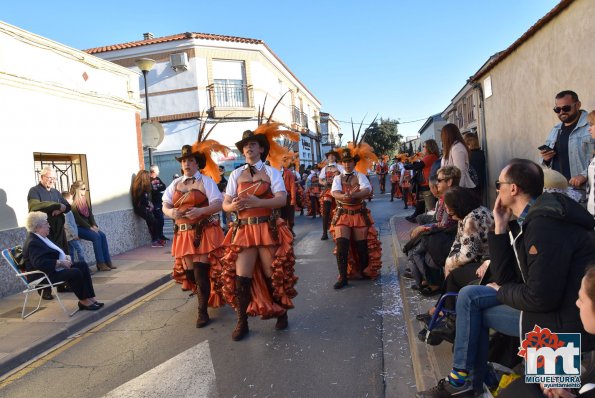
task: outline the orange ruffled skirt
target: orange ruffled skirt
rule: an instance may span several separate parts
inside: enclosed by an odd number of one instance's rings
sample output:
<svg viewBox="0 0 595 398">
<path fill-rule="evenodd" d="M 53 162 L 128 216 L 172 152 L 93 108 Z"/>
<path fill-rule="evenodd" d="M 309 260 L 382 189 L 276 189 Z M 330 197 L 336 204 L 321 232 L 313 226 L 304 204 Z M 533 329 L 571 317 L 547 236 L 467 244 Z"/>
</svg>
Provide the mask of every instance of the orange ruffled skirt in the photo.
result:
<svg viewBox="0 0 595 398">
<path fill-rule="evenodd" d="M 203 228 L 203 230 L 200 243 L 198 247 L 194 247 L 195 230 L 183 231 L 178 231 L 174 236 L 172 246 L 172 254 L 175 258 L 172 275 L 172 278 L 178 283 L 182 284 L 182 291 L 192 290 L 195 294 L 197 286 L 193 282 L 186 279 L 185 271 L 183 266 L 182 257 L 189 255 L 200 255 L 207 254 L 210 265 L 210 271 L 211 293 L 209 297 L 208 306 L 214 308 L 218 308 L 225 305 L 221 275 L 223 268 L 221 260 L 224 254 L 224 250 L 222 244 L 224 237 L 223 231 L 218 222 L 214 221 Z"/>
<path fill-rule="evenodd" d="M 258 259 L 253 273 L 251 291 L 252 298 L 247 310 L 249 316 L 260 316 L 263 320 L 283 315 L 287 309 L 294 308 L 292 299 L 298 295 L 294 287 L 298 279 L 294 274 L 295 258 L 293 248 L 293 235 L 283 219 L 279 218 L 276 221 L 279 241 L 275 241 L 270 231 L 268 223 L 245 225 L 239 226 L 234 238 L 233 234 L 235 227 L 231 227 L 224 240 L 225 254 L 221 260 L 223 267 L 222 277 L 223 289 L 223 294 L 227 302 L 235 308 L 236 287 L 235 283 L 236 275 L 236 262 L 238 255 L 243 249 L 253 247 L 268 247 L 274 257 L 272 265 L 272 292 L 269 290 L 261 264 Z"/>
<path fill-rule="evenodd" d="M 339 217 L 335 225 L 331 225 L 330 230 L 334 240 L 336 241 L 335 230 L 338 226 L 343 226 L 351 228 L 368 228 L 367 237 L 366 236 L 369 258 L 368 265 L 363 271 L 364 276 L 359 270 L 360 263 L 354 241 L 351 241 L 348 259 L 348 279 L 361 279 L 365 276 L 374 280 L 378 278 L 382 264 L 381 260 L 382 252 L 381 244 L 378 233 L 374 225 L 374 221 L 370 213 L 370 209 L 366 209 L 372 224 L 368 227 L 362 214 L 357 214 L 353 215 L 343 214 Z M 333 252 L 336 256 L 336 246 Z"/>
</svg>

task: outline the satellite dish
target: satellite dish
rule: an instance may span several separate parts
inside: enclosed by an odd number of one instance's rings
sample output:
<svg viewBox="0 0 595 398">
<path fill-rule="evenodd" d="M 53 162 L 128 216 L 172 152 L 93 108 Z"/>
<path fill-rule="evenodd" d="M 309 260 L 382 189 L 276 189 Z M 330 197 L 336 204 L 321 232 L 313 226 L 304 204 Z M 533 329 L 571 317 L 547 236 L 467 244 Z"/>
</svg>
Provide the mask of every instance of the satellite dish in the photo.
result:
<svg viewBox="0 0 595 398">
<path fill-rule="evenodd" d="M 164 130 L 162 125 L 158 122 L 144 121 L 141 125 L 142 137 L 142 141 L 143 147 L 148 148 L 155 148 L 163 142 L 164 136 Z"/>
</svg>

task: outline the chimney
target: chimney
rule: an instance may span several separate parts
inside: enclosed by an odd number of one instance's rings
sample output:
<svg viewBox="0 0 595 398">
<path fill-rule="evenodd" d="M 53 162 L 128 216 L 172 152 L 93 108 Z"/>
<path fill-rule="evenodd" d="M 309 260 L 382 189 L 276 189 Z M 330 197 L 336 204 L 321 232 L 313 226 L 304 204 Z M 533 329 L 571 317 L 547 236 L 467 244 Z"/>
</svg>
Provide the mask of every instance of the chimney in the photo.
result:
<svg viewBox="0 0 595 398">
<path fill-rule="evenodd" d="M 154 37 L 153 33 L 149 32 L 145 33 L 143 33 L 143 36 L 144 40 L 149 40 L 154 38 Z"/>
</svg>

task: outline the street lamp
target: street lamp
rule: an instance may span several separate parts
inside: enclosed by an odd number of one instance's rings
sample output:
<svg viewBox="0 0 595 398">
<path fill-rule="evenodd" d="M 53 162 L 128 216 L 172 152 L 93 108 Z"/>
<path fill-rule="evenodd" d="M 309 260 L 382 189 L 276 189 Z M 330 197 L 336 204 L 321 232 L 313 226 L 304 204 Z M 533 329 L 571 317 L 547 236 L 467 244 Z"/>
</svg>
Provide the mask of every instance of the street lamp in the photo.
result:
<svg viewBox="0 0 595 398">
<path fill-rule="evenodd" d="M 152 59 L 148 58 L 142 58 L 135 61 L 135 63 L 140 70 L 142 71 L 144 79 L 145 96 L 146 108 L 146 117 L 147 121 L 150 121 L 149 102 L 148 90 L 147 85 L 147 75 L 149 71 L 153 68 L 156 61 Z M 149 160 L 149 166 L 153 165 L 152 156 L 152 147 L 148 146 Z"/>
<path fill-rule="evenodd" d="M 342 142 L 342 138 L 343 134 L 339 132 L 338 134 L 339 140 L 339 147 L 341 147 Z"/>
<path fill-rule="evenodd" d="M 317 148 L 317 158 L 319 163 L 321 160 L 321 152 L 322 154 L 321 147 L 321 136 L 320 129 L 319 125 L 320 117 L 316 112 L 312 117 L 315 123 L 316 134 Z"/>
</svg>

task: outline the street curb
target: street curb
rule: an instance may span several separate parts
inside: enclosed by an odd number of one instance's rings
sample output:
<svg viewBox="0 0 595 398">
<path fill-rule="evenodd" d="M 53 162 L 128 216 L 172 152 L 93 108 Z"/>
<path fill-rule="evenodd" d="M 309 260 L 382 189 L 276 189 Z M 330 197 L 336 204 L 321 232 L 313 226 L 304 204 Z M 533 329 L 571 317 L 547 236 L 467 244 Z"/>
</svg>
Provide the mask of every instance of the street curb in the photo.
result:
<svg viewBox="0 0 595 398">
<path fill-rule="evenodd" d="M 397 272 L 403 308 L 409 346 L 417 390 L 422 391 L 434 385 L 437 381 L 436 376 L 438 367 L 436 359 L 432 353 L 428 350 L 426 345 L 417 339 L 416 322 L 412 315 L 411 308 L 407 291 L 407 287 L 400 275 L 399 258 L 403 258 L 401 248 L 396 229 L 396 220 L 400 216 L 393 216 L 390 220 L 390 224 L 393 242 L 393 254 L 395 258 L 395 265 Z"/>
<path fill-rule="evenodd" d="M 0 380 L 8 374 L 12 372 L 17 368 L 58 344 L 62 343 L 71 336 L 76 333 L 97 322 L 107 318 L 118 310 L 163 285 L 172 280 L 171 274 L 167 274 L 152 282 L 106 305 L 98 311 L 90 312 L 86 312 L 88 315 L 73 323 L 64 328 L 56 329 L 55 333 L 39 340 L 37 343 L 25 348 L 17 354 L 9 356 L 0 360 Z"/>
</svg>

